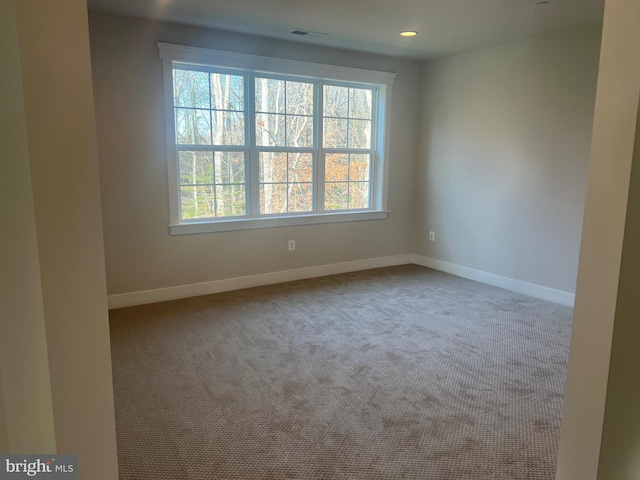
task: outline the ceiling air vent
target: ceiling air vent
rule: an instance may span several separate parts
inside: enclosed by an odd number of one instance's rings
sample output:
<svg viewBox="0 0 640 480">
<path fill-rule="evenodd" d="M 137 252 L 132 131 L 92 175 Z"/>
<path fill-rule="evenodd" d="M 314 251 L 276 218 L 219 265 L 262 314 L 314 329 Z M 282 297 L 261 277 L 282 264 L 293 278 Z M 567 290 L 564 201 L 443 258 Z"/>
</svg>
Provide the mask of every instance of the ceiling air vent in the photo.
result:
<svg viewBox="0 0 640 480">
<path fill-rule="evenodd" d="M 309 38 L 323 39 L 328 37 L 329 35 L 325 33 L 316 32 L 299 29 L 297 29 L 290 32 L 290 33 L 294 35 L 301 36 Z"/>
</svg>

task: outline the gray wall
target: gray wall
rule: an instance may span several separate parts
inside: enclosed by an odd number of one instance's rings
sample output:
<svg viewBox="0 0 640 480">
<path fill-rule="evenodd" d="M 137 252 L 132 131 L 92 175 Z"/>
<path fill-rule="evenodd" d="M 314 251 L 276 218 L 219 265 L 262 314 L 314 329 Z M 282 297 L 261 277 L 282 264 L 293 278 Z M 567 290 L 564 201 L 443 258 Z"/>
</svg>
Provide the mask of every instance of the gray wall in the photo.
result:
<svg viewBox="0 0 640 480">
<path fill-rule="evenodd" d="M 91 42 L 103 210 L 108 288 L 109 295 L 355 260 L 411 253 L 415 174 L 418 138 L 420 63 L 395 58 L 266 39 L 245 35 L 92 12 L 90 16 Z M 168 235 L 169 211 L 161 66 L 157 45 L 158 41 L 320 63 L 393 72 L 397 73 L 392 102 L 389 190 L 389 219 L 381 220 L 180 236 Z M 287 252 L 287 239 L 297 240 L 296 252 Z"/>
<path fill-rule="evenodd" d="M 423 70 L 422 119 L 414 251 L 418 254 L 510 278 L 573 293 L 575 288 L 598 66 L 600 29 L 594 27 L 472 52 L 426 63 Z M 428 231 L 436 231 L 436 242 L 428 242 Z"/>
</svg>

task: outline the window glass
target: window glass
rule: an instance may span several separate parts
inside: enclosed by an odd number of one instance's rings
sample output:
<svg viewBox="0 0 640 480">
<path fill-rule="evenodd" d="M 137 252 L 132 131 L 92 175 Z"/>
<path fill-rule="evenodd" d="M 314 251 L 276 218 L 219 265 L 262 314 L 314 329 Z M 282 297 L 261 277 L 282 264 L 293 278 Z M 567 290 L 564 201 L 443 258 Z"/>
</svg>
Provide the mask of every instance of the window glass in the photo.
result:
<svg viewBox="0 0 640 480">
<path fill-rule="evenodd" d="M 369 89 L 329 85 L 325 85 L 323 91 L 324 147 L 334 149 L 370 149 L 372 132 L 372 105 L 373 91 Z"/>
<path fill-rule="evenodd" d="M 184 150 L 179 152 L 179 170 L 181 197 L 181 219 L 192 219 L 218 217 L 241 216 L 246 214 L 245 167 L 245 156 L 244 152 L 222 151 L 192 151 Z"/>
<path fill-rule="evenodd" d="M 191 223 L 199 225 L 217 220 L 252 219 L 329 213 L 381 209 L 381 189 L 374 188 L 381 180 L 374 175 L 380 168 L 382 151 L 376 130 L 385 124 L 379 123 L 377 108 L 383 97 L 380 93 L 385 86 L 318 78 L 311 75 L 283 75 L 233 67 L 225 68 L 181 62 L 173 58 L 170 71 L 164 70 L 173 83 L 167 89 L 167 111 L 173 114 L 169 136 L 176 141 L 169 144 L 172 205 L 171 218 L 174 225 Z"/>
<path fill-rule="evenodd" d="M 296 212 L 310 212 L 313 208 L 313 158 L 311 153 L 287 152 L 261 152 L 259 161 L 260 199 L 260 214 L 272 214 Z"/>
<path fill-rule="evenodd" d="M 256 144 L 260 146 L 285 147 L 302 147 L 311 148 L 314 144 L 314 120 L 313 116 L 314 108 L 314 89 L 312 83 L 257 77 L 255 81 Z"/>
<path fill-rule="evenodd" d="M 333 210 L 365 209 L 370 207 L 370 184 L 371 154 L 364 154 L 336 153 L 338 154 L 327 154 L 325 164 L 325 210 Z"/>
</svg>

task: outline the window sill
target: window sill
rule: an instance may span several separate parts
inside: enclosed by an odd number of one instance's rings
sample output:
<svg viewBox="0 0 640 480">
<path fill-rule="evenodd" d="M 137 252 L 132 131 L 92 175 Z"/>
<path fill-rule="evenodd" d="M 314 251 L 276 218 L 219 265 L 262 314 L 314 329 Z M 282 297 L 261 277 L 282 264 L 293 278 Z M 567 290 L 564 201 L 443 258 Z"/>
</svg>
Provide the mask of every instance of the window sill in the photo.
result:
<svg viewBox="0 0 640 480">
<path fill-rule="evenodd" d="M 296 226 L 357 221 L 383 219 L 388 218 L 388 211 L 358 211 L 356 212 L 343 212 L 286 216 L 280 216 L 256 218 L 236 218 L 228 220 L 200 221 L 169 225 L 170 235 L 177 235 L 232 231 L 289 226 Z"/>
</svg>

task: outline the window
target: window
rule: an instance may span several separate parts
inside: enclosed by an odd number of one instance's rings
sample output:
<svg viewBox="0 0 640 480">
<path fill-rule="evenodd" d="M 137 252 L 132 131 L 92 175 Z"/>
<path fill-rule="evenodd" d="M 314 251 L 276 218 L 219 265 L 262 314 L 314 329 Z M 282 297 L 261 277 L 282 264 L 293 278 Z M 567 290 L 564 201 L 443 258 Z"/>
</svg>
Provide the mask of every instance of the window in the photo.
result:
<svg viewBox="0 0 640 480">
<path fill-rule="evenodd" d="M 247 215 L 245 178 L 246 150 L 244 76 L 219 73 L 175 67 L 172 71 L 173 82 L 172 106 L 175 128 L 175 145 L 180 188 L 179 202 L 180 220 L 228 218 Z"/>
<path fill-rule="evenodd" d="M 394 74 L 353 69 L 163 44 L 159 44 L 164 69 L 171 230 L 174 234 L 386 218 L 385 189 L 387 113 Z"/>
</svg>

